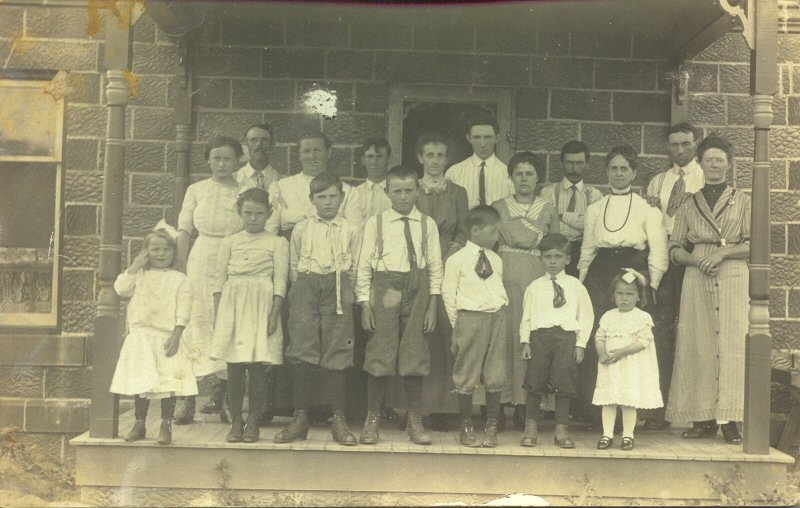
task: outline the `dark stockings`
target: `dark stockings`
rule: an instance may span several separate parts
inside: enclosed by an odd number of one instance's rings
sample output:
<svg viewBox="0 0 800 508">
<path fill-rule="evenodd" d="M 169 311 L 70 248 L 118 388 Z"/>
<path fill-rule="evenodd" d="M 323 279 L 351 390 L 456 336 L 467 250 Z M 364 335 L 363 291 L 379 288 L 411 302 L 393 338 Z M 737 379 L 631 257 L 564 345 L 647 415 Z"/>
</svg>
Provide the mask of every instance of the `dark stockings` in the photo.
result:
<svg viewBox="0 0 800 508">
<path fill-rule="evenodd" d="M 248 394 L 250 407 L 249 412 L 254 415 L 258 414 L 262 411 L 265 400 L 265 395 L 266 369 L 265 365 L 258 363 L 227 363 L 227 369 L 228 375 L 227 390 L 228 402 L 230 410 L 232 416 L 242 417 L 246 377 L 249 378 L 249 387 Z"/>
</svg>

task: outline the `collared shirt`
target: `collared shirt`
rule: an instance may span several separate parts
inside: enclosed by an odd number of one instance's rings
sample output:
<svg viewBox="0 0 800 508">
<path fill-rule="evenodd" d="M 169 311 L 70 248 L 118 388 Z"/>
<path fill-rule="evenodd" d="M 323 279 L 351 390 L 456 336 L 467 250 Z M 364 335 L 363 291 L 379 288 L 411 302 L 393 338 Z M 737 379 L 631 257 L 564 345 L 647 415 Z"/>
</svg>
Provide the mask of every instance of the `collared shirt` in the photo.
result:
<svg viewBox="0 0 800 508">
<path fill-rule="evenodd" d="M 667 235 L 662 222 L 662 215 L 659 210 L 650 206 L 646 200 L 629 189 L 620 193 L 614 193 L 604 196 L 600 201 L 588 206 L 580 259 L 577 267 L 583 280 L 599 248 L 631 247 L 641 251 L 649 247 L 648 264 L 652 287 L 657 288 L 669 263 L 668 254 Z"/>
<path fill-rule="evenodd" d="M 575 203 L 575 209 L 572 213 L 567 211 L 572 193 L 571 189 L 572 183 L 567 178 L 563 178 L 561 182 L 553 184 L 542 189 L 540 196 L 554 205 L 560 219 L 560 232 L 571 241 L 577 240 L 583 236 L 585 214 L 588 206 L 600 200 L 604 196 L 598 189 L 585 184 L 583 180 L 575 184 L 577 192 Z"/>
<path fill-rule="evenodd" d="M 356 287 L 357 299 L 359 303 L 369 301 L 373 271 L 385 271 L 410 272 L 410 266 L 404 231 L 403 215 L 391 209 L 383 213 L 369 218 L 364 228 L 361 252 L 359 257 Z M 426 216 L 426 230 L 425 249 L 427 256 L 423 256 L 423 245 L 421 225 L 423 215 L 414 207 L 408 215 L 411 235 L 419 268 L 427 268 L 431 295 L 441 294 L 441 288 L 443 272 L 438 230 L 434 220 Z M 380 217 L 382 221 L 383 250 L 382 257 L 378 258 L 377 229 L 377 221 Z"/>
<path fill-rule="evenodd" d="M 240 187 L 240 192 L 254 187 L 258 187 L 258 184 L 256 175 L 257 171 L 248 163 L 237 171 L 234 176 Z M 269 165 L 261 171 L 263 180 L 262 190 L 263 190 L 268 192 L 272 183 L 286 176 L 275 170 L 271 164 Z"/>
<path fill-rule="evenodd" d="M 659 199 L 660 208 L 663 214 L 662 221 L 667 234 L 671 236 L 674 225 L 674 217 L 669 217 L 666 212 L 668 208 L 670 195 L 674 186 L 680 177 L 679 172 L 682 168 L 684 172 L 685 192 L 689 194 L 694 194 L 703 188 L 705 183 L 703 170 L 695 158 L 683 168 L 675 164 L 666 171 L 658 174 L 652 178 L 648 185 L 646 195 L 649 197 L 655 197 Z"/>
<path fill-rule="evenodd" d="M 466 245 L 447 259 L 442 286 L 442 297 L 451 325 L 455 326 L 458 310 L 464 310 L 484 312 L 496 312 L 509 303 L 503 283 L 502 268 L 502 260 L 496 253 L 489 249 L 484 249 L 468 240 Z M 478 262 L 481 249 L 485 254 L 491 265 L 493 273 L 485 279 L 481 278 L 476 272 L 475 268 Z"/>
<path fill-rule="evenodd" d="M 355 279 L 357 261 L 360 250 L 361 236 L 360 230 L 352 225 L 340 215 L 330 220 L 325 220 L 315 215 L 298 224 L 293 230 L 290 245 L 290 272 L 291 280 L 295 281 L 299 272 L 309 272 L 323 275 L 336 272 L 349 272 L 351 279 Z"/>
<path fill-rule="evenodd" d="M 310 199 L 310 182 L 315 178 L 302 172 L 273 182 L 269 191 L 272 214 L 266 224 L 266 230 L 275 233 L 290 230 L 297 224 L 312 216 L 316 211 Z M 346 183 L 343 183 L 344 197 L 340 207 L 340 214 L 350 223 L 360 227 L 363 223 L 363 214 L 361 202 L 357 193 L 352 192 L 352 187 Z"/>
<path fill-rule="evenodd" d="M 576 346 L 585 348 L 590 336 L 594 323 L 594 313 L 591 300 L 587 290 L 579 280 L 561 271 L 556 277 L 556 282 L 563 288 L 565 303 L 561 308 L 555 308 L 553 304 L 555 292 L 550 273 L 546 273 L 532 282 L 524 293 L 522 319 L 520 325 L 520 343 L 529 343 L 531 332 L 541 328 L 560 327 L 566 331 L 574 331 L 577 335 Z"/>
<path fill-rule="evenodd" d="M 490 205 L 496 201 L 511 195 L 515 192 L 514 186 L 508 175 L 507 166 L 493 154 L 484 161 L 474 154 L 471 157 L 449 168 L 444 177 L 463 187 L 467 192 L 469 209 L 473 208 L 479 204 L 479 178 L 481 162 L 486 162 L 484 171 L 486 186 L 485 191 L 486 205 Z"/>
<path fill-rule="evenodd" d="M 365 222 L 368 218 L 391 208 L 391 202 L 385 192 L 386 186 L 386 180 L 376 183 L 368 179 L 354 188 L 353 192 L 359 194 L 359 198 L 362 204 L 363 212 L 363 221 Z"/>
</svg>

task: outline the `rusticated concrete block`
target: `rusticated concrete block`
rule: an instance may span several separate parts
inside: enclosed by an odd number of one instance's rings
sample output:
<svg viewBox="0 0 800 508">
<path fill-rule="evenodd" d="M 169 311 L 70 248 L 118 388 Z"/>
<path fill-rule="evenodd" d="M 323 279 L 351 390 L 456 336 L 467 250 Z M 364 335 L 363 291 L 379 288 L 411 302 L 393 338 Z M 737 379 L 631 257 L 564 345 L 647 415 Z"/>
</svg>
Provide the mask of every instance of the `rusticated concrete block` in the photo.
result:
<svg viewBox="0 0 800 508">
<path fill-rule="evenodd" d="M 62 41 L 25 39 L 19 41 L 15 46 L 15 50 L 7 61 L 7 67 L 12 68 L 45 69 L 64 69 L 70 71 L 97 71 L 97 43 L 90 41 L 78 41 L 72 42 Z"/>
<path fill-rule="evenodd" d="M 164 76 L 142 75 L 137 75 L 138 84 L 137 89 L 137 95 L 129 100 L 129 106 L 157 106 L 164 107 L 168 106 L 167 99 L 167 82 L 169 78 Z"/>
<path fill-rule="evenodd" d="M 669 127 L 666 125 L 643 125 L 643 152 L 649 154 L 656 154 L 661 155 L 667 153 L 667 132 Z"/>
<path fill-rule="evenodd" d="M 590 151 L 597 152 L 607 151 L 613 147 L 623 143 L 628 144 L 634 148 L 638 153 L 640 151 L 642 126 L 638 125 L 631 125 L 587 123 L 581 125 L 581 139 L 589 146 Z"/>
<path fill-rule="evenodd" d="M 735 180 L 737 188 L 748 189 L 752 187 L 752 181 L 753 161 L 748 158 L 738 158 L 735 162 Z M 770 180 L 770 188 L 773 190 L 784 190 L 787 188 L 786 161 L 781 159 L 776 159 L 771 161 L 769 174 Z"/>
<path fill-rule="evenodd" d="M 268 120 L 273 127 L 277 142 L 282 143 L 297 143 L 300 135 L 306 131 L 321 130 L 321 119 L 319 115 L 313 114 L 290 114 L 280 113 L 268 115 Z M 332 139 L 333 142 L 338 143 L 338 140 Z"/>
<path fill-rule="evenodd" d="M 786 318 L 787 292 L 784 288 L 770 288 L 769 303 L 769 309 L 770 317 L 777 318 Z"/>
<path fill-rule="evenodd" d="M 715 64 L 691 63 L 684 66 L 682 70 L 688 74 L 688 87 L 690 92 L 717 92 L 719 87 L 718 84 L 718 66 Z"/>
<path fill-rule="evenodd" d="M 89 400 L 85 399 L 36 399 L 28 401 L 26 408 L 26 420 L 25 431 L 48 433 L 83 432 L 88 429 L 89 417 Z"/>
<path fill-rule="evenodd" d="M 0 396 L 17 397 L 43 397 L 43 368 L 34 366 L 0 366 Z"/>
<path fill-rule="evenodd" d="M 353 172 L 353 153 L 352 149 L 335 147 L 332 152 L 331 158 L 329 164 L 329 171 L 338 176 L 343 178 L 352 176 Z"/>
<path fill-rule="evenodd" d="M 0 427 L 5 428 L 12 427 L 21 430 L 24 426 L 24 413 L 25 399 L 17 398 L 10 398 L 3 396 L 5 397 L 0 398 Z"/>
<path fill-rule="evenodd" d="M 639 165 L 636 176 L 632 185 L 645 187 L 655 175 L 666 170 L 669 166 L 669 162 L 667 157 L 639 157 L 638 160 Z"/>
<path fill-rule="evenodd" d="M 690 122 L 697 125 L 707 124 L 718 125 L 726 123 L 726 114 L 725 97 L 720 95 L 709 95 L 705 94 L 701 95 L 697 94 L 690 97 L 688 110 Z"/>
<path fill-rule="evenodd" d="M 374 56 L 374 52 L 346 50 L 342 49 L 334 49 L 327 52 L 327 58 L 325 76 L 329 79 L 359 79 L 370 80 L 372 77 Z"/>
<path fill-rule="evenodd" d="M 771 202 L 771 206 L 770 213 L 771 217 L 774 222 L 795 222 L 800 221 L 800 192 L 794 191 L 789 191 L 785 192 L 774 192 L 770 194 Z"/>
<path fill-rule="evenodd" d="M 133 205 L 162 205 L 167 206 L 172 205 L 174 193 L 174 179 L 173 175 L 167 174 L 132 174 L 132 179 L 131 200 Z"/>
<path fill-rule="evenodd" d="M 323 130 L 335 143 L 342 144 L 358 144 L 368 137 L 380 135 L 384 135 L 385 129 L 385 117 L 381 115 L 339 114 L 336 118 L 330 119 L 323 119 Z"/>
<path fill-rule="evenodd" d="M 102 187 L 103 183 L 101 171 L 67 171 L 65 174 L 65 192 L 64 197 L 65 201 L 70 202 L 95 203 L 100 204 L 102 200 Z"/>
<path fill-rule="evenodd" d="M 613 118 L 615 121 L 630 122 L 649 122 L 668 123 L 670 116 L 670 98 L 668 94 L 630 93 L 615 92 L 613 99 Z"/>
<path fill-rule="evenodd" d="M 770 231 L 770 252 L 773 254 L 786 254 L 787 244 L 786 233 L 787 229 L 785 224 L 772 224 Z"/>
<path fill-rule="evenodd" d="M 669 38 L 656 36 L 633 34 L 633 51 L 632 56 L 635 58 L 642 58 L 663 60 L 669 58 L 670 46 Z"/>
<path fill-rule="evenodd" d="M 574 56 L 628 58 L 631 56 L 631 36 L 627 34 L 608 34 L 590 33 L 572 32 L 570 35 L 570 54 Z"/>
<path fill-rule="evenodd" d="M 296 94 L 296 109 L 299 111 L 313 114 L 314 110 L 306 102 L 306 94 L 314 90 L 324 90 L 336 94 L 336 108 L 337 112 L 344 112 L 353 111 L 355 104 L 354 91 L 353 93 L 354 83 L 350 82 L 320 80 L 308 81 L 297 81 Z"/>
<path fill-rule="evenodd" d="M 150 16 L 141 16 L 134 26 L 134 41 L 140 42 L 151 43 L 155 42 L 156 38 L 156 31 L 159 30 L 155 23 Z"/>
<path fill-rule="evenodd" d="M 596 88 L 620 90 L 655 90 L 658 72 L 658 65 L 654 62 L 630 61 L 596 60 L 595 65 L 595 79 L 594 83 Z"/>
<path fill-rule="evenodd" d="M 788 293 L 788 317 L 793 318 L 800 318 L 800 289 L 789 288 Z"/>
<path fill-rule="evenodd" d="M 133 132 L 134 139 L 160 140 L 174 140 L 175 136 L 175 122 L 172 110 L 164 109 L 157 109 L 131 108 L 134 117 Z"/>
<path fill-rule="evenodd" d="M 222 40 L 223 44 L 254 46 L 269 46 L 282 45 L 284 42 L 284 22 L 277 20 L 265 20 L 258 16 L 254 16 L 251 18 L 238 18 L 232 25 L 226 26 L 226 29 L 222 31 Z"/>
<path fill-rule="evenodd" d="M 750 90 L 750 74 L 748 65 L 720 65 L 719 74 L 719 91 L 723 93 L 734 93 L 749 94 Z"/>
<path fill-rule="evenodd" d="M 410 49 L 412 44 L 412 28 L 409 24 L 389 22 L 381 23 L 357 23 L 353 25 L 351 31 L 352 47 L 356 48 L 395 49 Z"/>
<path fill-rule="evenodd" d="M 82 236 L 78 237 L 72 236 L 64 236 L 62 243 L 62 261 L 64 267 L 77 268 L 97 268 L 99 260 L 98 256 L 99 248 L 99 237 L 95 236 Z"/>
<path fill-rule="evenodd" d="M 471 77 L 472 59 L 467 54 L 413 53 L 396 53 L 378 52 L 376 56 L 375 73 L 375 79 L 379 81 L 400 82 L 414 81 L 436 83 L 470 83 Z"/>
<path fill-rule="evenodd" d="M 341 21 L 321 22 L 317 21 L 303 20 L 304 21 L 289 22 L 287 25 L 287 45 L 296 46 L 333 47 L 349 46 L 349 24 Z"/>
<path fill-rule="evenodd" d="M 193 106 L 195 109 L 210 108 L 231 108 L 231 80 L 226 78 L 209 78 L 197 77 L 192 80 Z M 171 95 L 177 85 L 174 79 L 169 81 L 170 93 Z"/>
<path fill-rule="evenodd" d="M 543 150 L 560 151 L 563 144 L 570 140 L 577 139 L 578 133 L 578 124 L 569 122 L 547 121 L 522 119 L 518 119 L 517 123 L 518 129 L 517 136 L 518 150 L 532 150 L 539 151 Z"/>
<path fill-rule="evenodd" d="M 147 43 L 133 42 L 133 64 L 132 69 L 135 74 L 158 74 L 169 75 L 174 74 L 179 58 L 176 46 L 172 45 L 153 44 Z"/>
<path fill-rule="evenodd" d="M 6 5 L 2 5 L 0 8 L 0 37 L 15 38 L 23 35 L 23 23 L 24 9 L 19 7 L 13 7 Z"/>
<path fill-rule="evenodd" d="M 383 113 L 387 110 L 388 104 L 388 87 L 383 84 L 361 83 L 355 83 L 355 110 L 358 112 L 379 112 Z"/>
<path fill-rule="evenodd" d="M 126 206 L 123 211 L 123 229 L 125 236 L 143 236 L 149 232 L 163 216 L 163 208 L 136 206 Z"/>
<path fill-rule="evenodd" d="M 199 130 L 198 141 L 206 142 L 211 138 L 215 136 L 228 136 L 239 139 L 246 128 L 252 125 L 259 123 L 263 120 L 261 114 L 251 113 L 244 114 L 239 113 L 198 112 L 198 126 Z M 198 147 L 201 159 L 204 151 L 204 145 Z M 202 167 L 207 168 L 207 164 L 203 160 Z M 272 123 L 272 116 L 270 116 L 269 122 Z"/>
<path fill-rule="evenodd" d="M 770 133 L 770 157 L 800 158 L 800 129 L 794 128 L 773 128 Z M 750 133 L 750 139 L 751 155 L 753 143 L 752 140 L 753 132 L 751 128 Z"/>
<path fill-rule="evenodd" d="M 705 49 L 695 57 L 695 60 L 715 61 L 748 62 L 750 54 L 746 41 L 741 33 L 729 33 L 724 35 Z"/>
<path fill-rule="evenodd" d="M 85 365 L 85 337 L 66 334 L 62 335 L 38 334 L 3 334 L 2 338 L 4 347 L 0 351 L 0 365 L 5 365 L 17 367 L 28 366 L 38 367 L 49 366 L 76 367 Z"/>
<path fill-rule="evenodd" d="M 471 57 L 471 82 L 476 84 L 497 85 L 529 85 L 530 61 L 527 56 L 513 56 L 476 54 Z"/>
<path fill-rule="evenodd" d="M 773 349 L 795 349 L 800 348 L 800 321 L 795 321 L 775 319 L 770 321 L 770 330 L 773 343 L 772 342 Z"/>
<path fill-rule="evenodd" d="M 195 72 L 200 76 L 225 76 L 258 77 L 260 73 L 260 61 L 263 57 L 263 50 L 259 48 L 225 47 L 216 47 L 212 46 L 204 48 L 202 58 L 198 58 L 195 63 Z"/>
<path fill-rule="evenodd" d="M 533 64 L 531 82 L 532 86 L 570 88 L 592 88 L 593 78 L 593 63 L 591 59 L 571 58 L 536 57 L 531 60 Z"/>
<path fill-rule="evenodd" d="M 771 266 L 771 280 L 776 281 L 780 281 L 781 286 L 794 287 L 800 286 L 800 269 L 798 269 L 797 257 L 793 256 L 777 256 L 773 255 L 770 262 Z M 800 334 L 797 339 L 800 340 Z"/>
<path fill-rule="evenodd" d="M 96 171 L 98 168 L 98 140 L 92 139 L 73 139 L 71 138 L 67 140 L 64 156 L 65 164 L 67 171 Z"/>
<path fill-rule="evenodd" d="M 131 172 L 144 173 L 142 172 L 163 173 L 165 170 L 165 144 L 161 142 L 137 141 L 127 141 L 125 149 L 125 167 L 127 172 Z"/>
<path fill-rule="evenodd" d="M 72 103 L 78 103 L 95 104 L 99 103 L 101 96 L 100 81 L 100 75 L 96 73 L 76 72 L 69 72 L 67 79 L 67 89 L 66 98 Z"/>
<path fill-rule="evenodd" d="M 797 56 L 800 55 L 800 37 L 794 34 L 781 34 L 778 36 L 777 47 L 777 52 L 778 62 L 797 62 Z"/>
<path fill-rule="evenodd" d="M 611 120 L 611 93 L 607 92 L 580 91 L 553 89 L 551 93 L 550 116 L 554 118 L 607 121 Z"/>
<path fill-rule="evenodd" d="M 569 51 L 570 40 L 569 42 L 570 35 L 568 32 L 550 31 L 539 31 L 537 35 L 537 50 L 539 54 L 546 55 L 567 55 Z"/>
<path fill-rule="evenodd" d="M 534 27 L 520 27 L 504 26 L 502 30 L 498 30 L 496 25 L 492 23 L 492 19 L 484 20 L 478 19 L 476 30 L 476 51 L 481 52 L 506 53 L 536 53 L 537 49 L 537 33 Z"/>
<path fill-rule="evenodd" d="M 549 90 L 542 88 L 519 88 L 516 92 L 516 102 L 515 100 L 518 118 L 545 119 L 548 117 L 548 102 Z"/>
<path fill-rule="evenodd" d="M 474 22 L 466 16 L 464 12 L 455 11 L 446 19 L 431 19 L 420 12 L 414 24 L 414 49 L 449 51 L 471 51 L 474 47 Z"/>
<path fill-rule="evenodd" d="M 90 136 L 104 139 L 107 119 L 107 111 L 105 107 L 100 105 L 73 105 L 71 104 L 67 106 L 65 127 L 67 134 L 73 136 Z"/>
<path fill-rule="evenodd" d="M 97 207 L 89 205 L 67 205 L 65 209 L 65 233 L 71 235 L 92 235 L 97 233 Z"/>
<path fill-rule="evenodd" d="M 42 7 L 28 9 L 26 20 L 26 32 L 29 37 L 39 38 L 76 39 L 87 39 L 88 14 L 86 8 Z"/>
<path fill-rule="evenodd" d="M 93 301 L 95 296 L 95 274 L 93 270 L 78 270 L 64 269 L 62 279 L 62 298 L 66 301 Z"/>
<path fill-rule="evenodd" d="M 232 83 L 232 105 L 234 109 L 257 110 L 285 110 L 292 111 L 295 103 L 295 82 L 287 80 L 254 80 L 234 79 Z"/>
<path fill-rule="evenodd" d="M 263 56 L 262 76 L 268 78 L 324 78 L 325 57 L 324 51 L 320 49 L 292 48 L 273 48 L 265 48 Z"/>
<path fill-rule="evenodd" d="M 95 314 L 95 305 L 91 302 L 81 302 L 73 301 L 62 303 L 62 320 L 63 332 L 82 332 L 91 333 L 93 330 Z"/>
<path fill-rule="evenodd" d="M 54 367 L 48 367 L 45 371 L 45 398 L 91 398 L 91 375 L 92 371 L 91 367 L 68 368 Z"/>
<path fill-rule="evenodd" d="M 796 126 L 800 125 L 800 97 L 789 97 L 785 99 L 788 101 L 788 123 L 791 125 Z"/>
<path fill-rule="evenodd" d="M 789 183 L 788 188 L 792 190 L 800 190 L 800 161 L 789 161 Z"/>
</svg>

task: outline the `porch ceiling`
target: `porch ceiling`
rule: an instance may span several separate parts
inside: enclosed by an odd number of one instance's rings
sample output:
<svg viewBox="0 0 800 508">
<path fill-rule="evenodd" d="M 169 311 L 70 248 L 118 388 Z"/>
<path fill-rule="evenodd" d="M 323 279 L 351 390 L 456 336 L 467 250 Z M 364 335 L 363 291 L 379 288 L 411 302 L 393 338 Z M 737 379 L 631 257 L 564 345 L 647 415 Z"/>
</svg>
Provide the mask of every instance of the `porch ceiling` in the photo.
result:
<svg viewBox="0 0 800 508">
<path fill-rule="evenodd" d="M 548 0 L 447 5 L 438 5 L 365 2 L 344 4 L 319 2 L 192 2 L 172 0 L 149 0 L 147 4 L 149 14 L 169 33 L 181 36 L 190 20 L 213 19 L 222 21 L 226 27 L 235 27 L 246 20 L 249 28 L 255 18 L 270 21 L 336 21 L 348 23 L 385 23 L 389 20 L 398 23 L 412 23 L 421 19 L 434 22 L 438 19 L 456 19 L 490 29 L 526 28 L 548 31 L 610 33 L 628 33 L 665 37 L 669 41 L 671 57 L 675 60 L 690 57 L 736 25 L 736 21 L 719 7 L 719 2 L 712 0 L 589 0 L 559 1 Z"/>
</svg>

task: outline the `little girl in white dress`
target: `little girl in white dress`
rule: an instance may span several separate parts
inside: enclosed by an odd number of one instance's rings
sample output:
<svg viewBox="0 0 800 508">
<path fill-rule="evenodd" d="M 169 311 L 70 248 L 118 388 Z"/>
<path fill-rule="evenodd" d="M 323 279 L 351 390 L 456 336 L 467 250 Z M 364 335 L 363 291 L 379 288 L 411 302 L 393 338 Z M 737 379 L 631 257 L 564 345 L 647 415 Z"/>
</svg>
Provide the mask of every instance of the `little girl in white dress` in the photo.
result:
<svg viewBox="0 0 800 508">
<path fill-rule="evenodd" d="M 113 287 L 119 296 L 130 299 L 127 308 L 127 331 L 110 388 L 111 393 L 135 396 L 135 424 L 124 440 L 131 441 L 144 439 L 146 434 L 145 425 L 150 399 L 160 399 L 162 423 L 158 439 L 158 444 L 171 444 L 171 424 L 174 413 L 176 397 L 197 395 L 197 387 L 191 363 L 181 343 L 182 333 L 190 318 L 192 302 L 192 293 L 190 283 L 186 275 L 174 269 L 177 232 L 162 220 L 145 238 L 143 248 L 133 261 L 128 269 L 117 277 Z"/>
<path fill-rule="evenodd" d="M 599 360 L 597 381 L 592 403 L 602 407 L 602 417 L 603 435 L 597 445 L 597 449 L 607 449 L 613 445 L 613 434 L 618 406 L 622 409 L 623 435 L 621 446 L 622 450 L 632 450 L 634 446 L 634 432 L 637 416 L 637 409 L 652 409 L 662 407 L 663 403 L 659 385 L 658 367 L 652 329 L 654 325 L 650 315 L 636 306 L 648 284 L 643 275 L 627 267 L 613 279 L 611 288 L 617 308 L 606 312 L 601 318 L 595 340 Z"/>
</svg>

